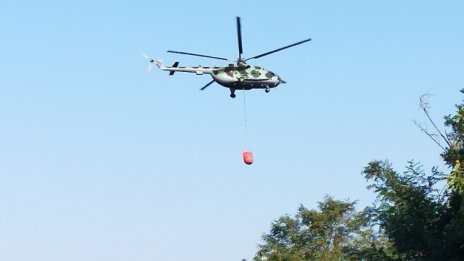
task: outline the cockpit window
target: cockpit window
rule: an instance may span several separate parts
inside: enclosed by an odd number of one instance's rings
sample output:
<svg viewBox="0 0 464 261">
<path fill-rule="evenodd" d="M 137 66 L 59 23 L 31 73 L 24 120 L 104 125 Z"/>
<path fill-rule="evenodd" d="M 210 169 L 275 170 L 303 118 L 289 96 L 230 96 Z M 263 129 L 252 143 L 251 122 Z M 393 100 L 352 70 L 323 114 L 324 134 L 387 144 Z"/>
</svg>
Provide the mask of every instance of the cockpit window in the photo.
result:
<svg viewBox="0 0 464 261">
<path fill-rule="evenodd" d="M 255 77 L 255 78 L 260 76 L 261 75 L 259 71 L 255 70 L 252 70 L 251 73 L 252 76 Z"/>
</svg>

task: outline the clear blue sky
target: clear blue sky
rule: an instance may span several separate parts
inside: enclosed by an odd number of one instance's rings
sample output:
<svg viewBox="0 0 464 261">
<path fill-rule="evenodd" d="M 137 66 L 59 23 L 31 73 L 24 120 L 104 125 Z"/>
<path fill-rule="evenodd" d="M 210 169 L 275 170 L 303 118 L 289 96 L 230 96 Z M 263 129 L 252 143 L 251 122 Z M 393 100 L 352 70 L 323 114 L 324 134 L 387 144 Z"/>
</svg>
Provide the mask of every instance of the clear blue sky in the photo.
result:
<svg viewBox="0 0 464 261">
<path fill-rule="evenodd" d="M 442 164 L 439 157 L 440 151 L 411 121 L 425 121 L 418 105 L 418 96 L 431 92 L 432 115 L 440 124 L 443 115 L 453 113 L 455 104 L 461 101 L 459 90 L 463 88 L 464 46 L 463 1 L 442 1 L 434 3 L 419 1 L 243 1 L 64 1 L 40 1 L 2 1 L 0 8 L 0 260 L 88 261 L 107 260 L 239 260 L 252 257 L 263 233 L 269 231 L 271 222 L 284 214 L 294 214 L 301 203 L 312 209 L 327 194 L 339 199 L 359 200 L 359 208 L 374 201 L 360 172 L 372 159 L 389 159 L 400 172 L 411 158 L 423 162 L 426 169 Z M 221 61 L 165 53 L 169 49 L 237 58 L 235 16 L 241 16 L 245 58 L 310 37 L 314 41 L 252 62 L 277 73 L 288 82 L 267 94 L 262 91 L 247 91 L 248 119 L 248 139 L 245 138 L 242 92 L 233 101 L 225 88 L 215 85 L 202 92 L 198 89 L 209 81 L 210 77 L 178 73 L 173 77 L 157 70 L 145 74 L 146 62 L 140 52 L 146 52 L 170 64 L 178 60 L 184 65 L 222 65 Z M 254 151 L 255 163 L 248 167 L 240 160 L 243 148 Z"/>
</svg>

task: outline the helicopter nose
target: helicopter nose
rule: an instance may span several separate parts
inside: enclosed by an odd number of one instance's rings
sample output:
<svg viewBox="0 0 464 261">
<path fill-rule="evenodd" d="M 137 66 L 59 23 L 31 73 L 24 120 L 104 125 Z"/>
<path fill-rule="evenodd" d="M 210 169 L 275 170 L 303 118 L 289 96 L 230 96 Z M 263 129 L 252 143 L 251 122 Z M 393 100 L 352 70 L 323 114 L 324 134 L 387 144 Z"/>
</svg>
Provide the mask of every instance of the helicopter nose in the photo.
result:
<svg viewBox="0 0 464 261">
<path fill-rule="evenodd" d="M 280 76 L 276 76 L 277 78 L 276 86 L 280 84 L 281 82 L 282 84 L 282 80 Z"/>
<path fill-rule="evenodd" d="M 278 81 L 277 84 L 277 85 L 282 83 L 284 84 L 287 82 L 283 80 L 282 79 L 280 76 L 277 76 Z"/>
</svg>

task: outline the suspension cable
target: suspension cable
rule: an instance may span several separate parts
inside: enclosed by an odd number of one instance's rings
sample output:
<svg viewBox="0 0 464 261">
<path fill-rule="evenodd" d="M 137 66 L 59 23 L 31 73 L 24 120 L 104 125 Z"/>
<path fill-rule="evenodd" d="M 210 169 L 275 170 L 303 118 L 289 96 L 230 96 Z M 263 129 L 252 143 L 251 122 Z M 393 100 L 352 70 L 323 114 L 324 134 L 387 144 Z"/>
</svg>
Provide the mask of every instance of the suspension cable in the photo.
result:
<svg viewBox="0 0 464 261">
<path fill-rule="evenodd" d="M 247 114 L 246 97 L 246 91 L 244 87 L 243 90 L 243 106 L 244 122 L 245 140 L 246 145 L 248 145 L 248 123 Z"/>
</svg>

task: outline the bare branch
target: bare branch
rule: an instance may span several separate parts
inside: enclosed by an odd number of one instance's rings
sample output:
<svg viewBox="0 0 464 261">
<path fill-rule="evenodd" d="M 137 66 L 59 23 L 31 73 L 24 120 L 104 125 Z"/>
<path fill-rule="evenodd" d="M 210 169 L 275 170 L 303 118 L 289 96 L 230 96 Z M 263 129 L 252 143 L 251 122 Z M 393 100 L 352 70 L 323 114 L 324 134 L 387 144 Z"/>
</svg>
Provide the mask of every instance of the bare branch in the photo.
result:
<svg viewBox="0 0 464 261">
<path fill-rule="evenodd" d="M 449 146 L 447 147 L 451 147 L 451 143 L 447 138 L 440 130 L 432 119 L 430 115 L 428 110 L 429 108 L 429 104 L 426 98 L 432 95 L 430 94 L 425 94 L 420 97 L 420 107 L 424 112 L 430 122 L 433 126 L 436 131 L 446 143 Z M 415 122 L 416 125 L 420 127 L 419 128 L 430 137 L 430 133 L 424 130 L 424 128 Z M 438 145 L 440 143 L 435 140 L 435 139 L 431 137 Z M 439 145 L 441 148 L 445 150 L 442 145 Z"/>
<path fill-rule="evenodd" d="M 446 148 L 443 146 L 441 144 L 436 138 L 437 135 L 433 133 L 430 133 L 426 128 L 421 125 L 416 121 L 413 121 L 414 124 L 423 132 L 431 139 L 442 149 L 445 151 L 446 151 Z"/>
</svg>

